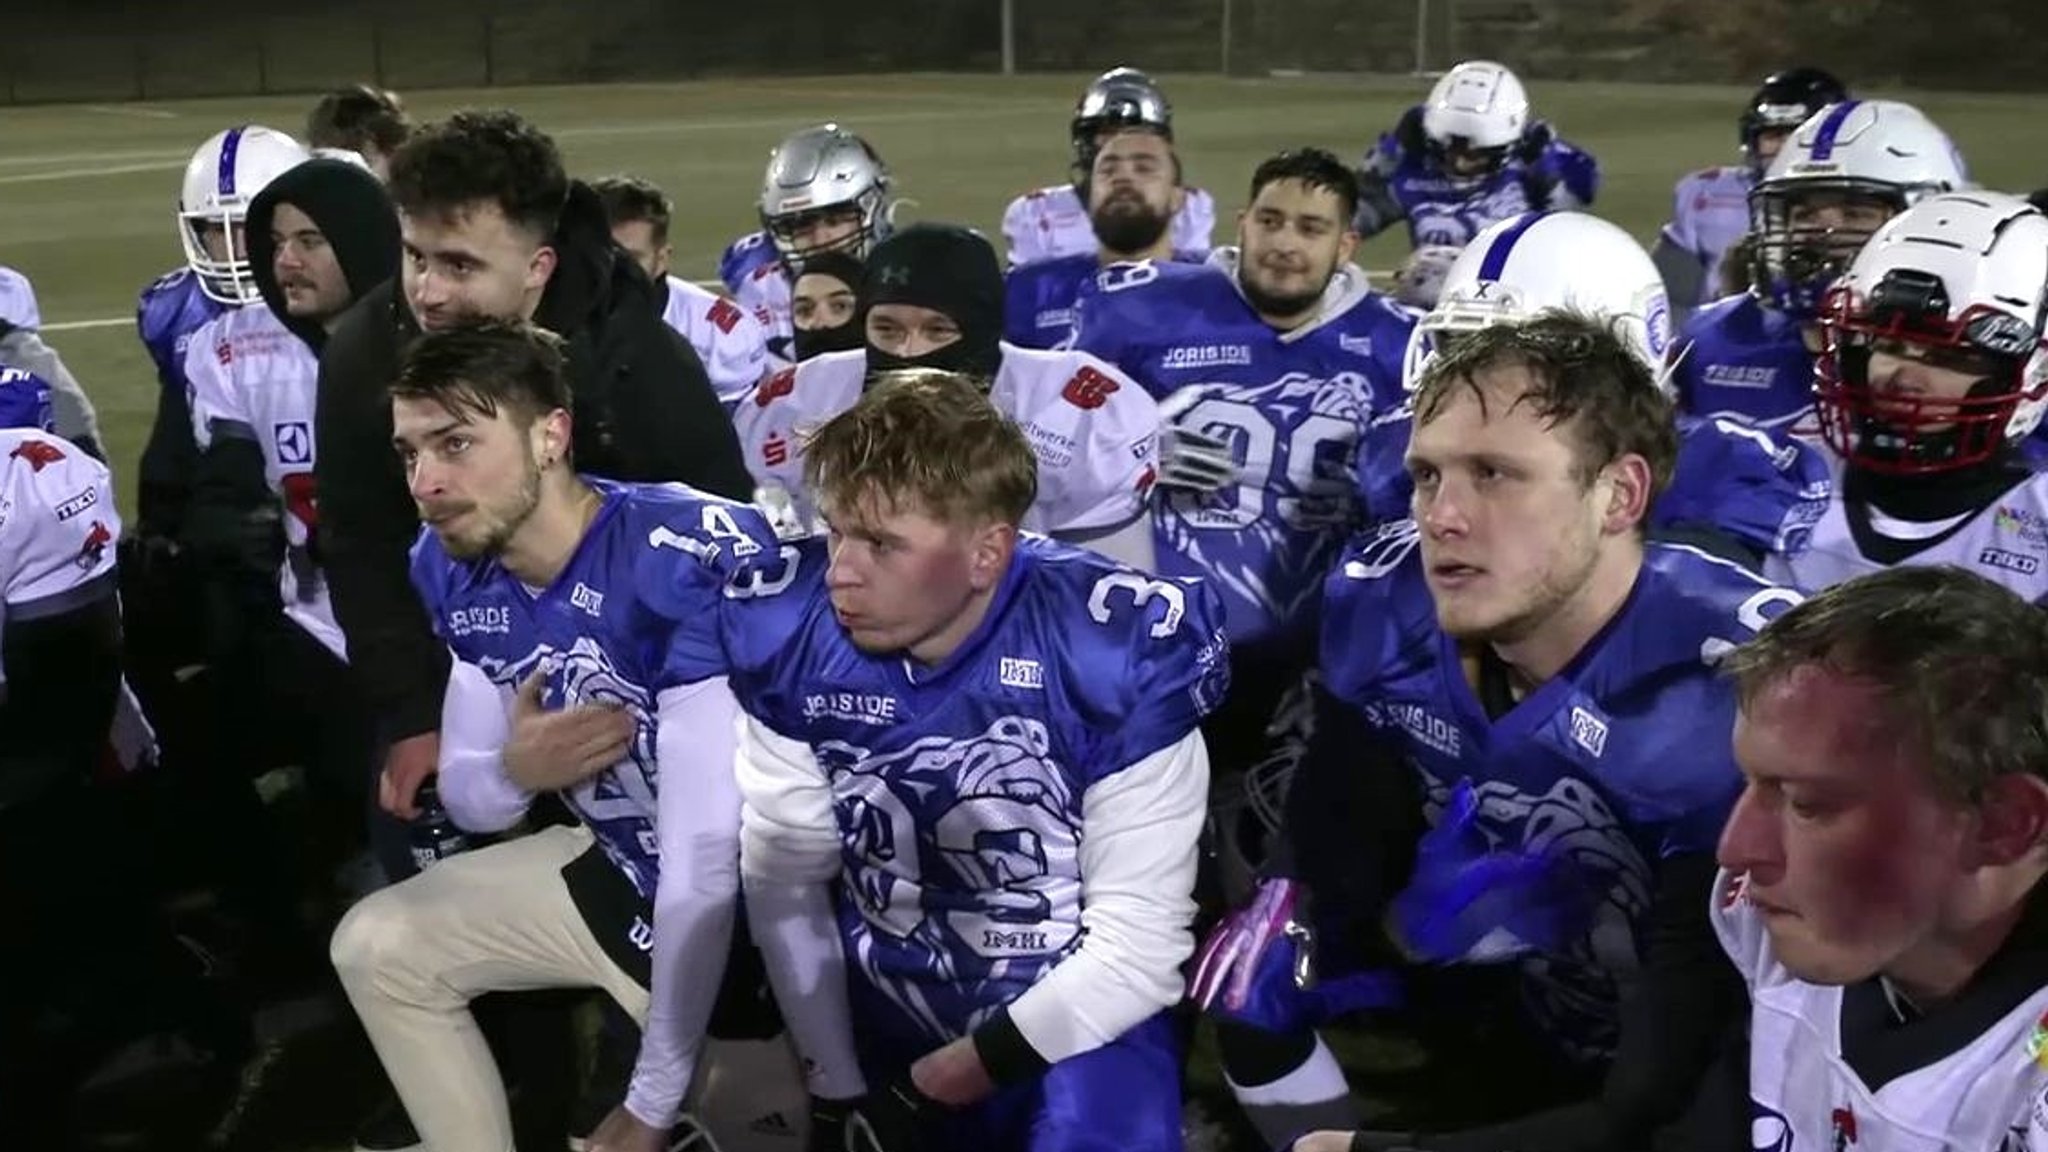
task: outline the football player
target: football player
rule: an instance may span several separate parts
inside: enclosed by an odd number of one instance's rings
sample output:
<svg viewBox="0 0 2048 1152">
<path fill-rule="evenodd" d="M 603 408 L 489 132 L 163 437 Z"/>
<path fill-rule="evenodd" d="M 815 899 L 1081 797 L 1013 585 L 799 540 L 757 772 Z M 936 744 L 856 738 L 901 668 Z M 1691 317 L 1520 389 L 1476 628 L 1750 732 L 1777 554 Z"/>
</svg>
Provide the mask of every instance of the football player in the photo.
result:
<svg viewBox="0 0 2048 1152">
<path fill-rule="evenodd" d="M 138 468 L 138 536 L 174 540 L 178 535 L 198 453 L 188 399 L 190 388 L 183 370 L 191 334 L 226 309 L 262 301 L 247 256 L 244 222 L 249 202 L 278 174 L 310 157 L 305 147 L 285 133 L 257 125 L 241 125 L 213 135 L 196 150 L 184 173 L 176 219 L 186 265 L 157 279 L 141 293 L 137 306 L 137 331 L 158 372 L 157 413 Z"/>
<path fill-rule="evenodd" d="M 483 321 L 433 331 L 410 346 L 392 391 L 394 438 L 424 524 L 411 569 L 429 619 L 455 659 L 444 703 L 439 793 L 459 826 L 492 833 L 514 827 L 543 792 L 557 794 L 577 821 L 455 856 L 357 903 L 335 931 L 331 952 L 343 985 L 426 1146 L 441 1152 L 502 1152 L 514 1145 L 504 1088 L 468 1008 L 471 998 L 495 989 L 598 987 L 645 1026 L 629 1090 L 585 1144 L 602 1152 L 662 1152 L 681 1118 L 730 946 L 738 884 L 739 797 L 733 779 L 734 702 L 716 627 L 720 600 L 786 585 L 794 576 L 758 510 L 677 484 L 620 484 L 579 475 L 570 457 L 572 415 L 561 341 L 523 322 Z"/>
<path fill-rule="evenodd" d="M 1850 99 L 1845 85 L 1831 74 L 1816 67 L 1802 66 L 1770 74 L 1751 97 L 1738 120 L 1738 138 L 1743 164 L 1704 168 L 1682 178 L 1675 187 L 1673 216 L 1662 228 L 1652 255 L 1664 279 L 1674 312 L 1673 324 L 1682 324 L 1693 310 L 1721 297 L 1722 266 L 1730 247 L 1750 229 L 1749 192 L 1770 166 L 1791 131 L 1825 106 Z"/>
<path fill-rule="evenodd" d="M 604 204 L 616 242 L 646 273 L 656 287 L 664 321 L 688 341 L 704 364 L 711 382 L 728 412 L 769 368 L 766 337 L 759 320 L 730 299 L 670 274 L 669 229 L 673 204 L 660 188 L 640 178 L 621 175 L 594 179 L 592 186 Z"/>
<path fill-rule="evenodd" d="M 326 92 L 307 116 L 306 141 L 313 154 L 346 160 L 352 157 L 376 175 L 379 181 L 388 180 L 391 157 L 411 134 L 415 126 L 398 93 L 363 82 Z"/>
<path fill-rule="evenodd" d="M 762 229 L 733 241 L 720 257 L 719 276 L 738 303 L 752 311 L 767 335 L 771 352 L 785 361 L 795 359 L 792 348 L 791 289 L 808 259 L 829 252 L 843 252 L 859 260 L 893 231 L 896 206 L 892 176 L 878 153 L 866 140 L 839 125 L 830 123 L 792 133 L 771 152 L 758 203 Z"/>
<path fill-rule="evenodd" d="M 870 1147 L 831 1139 L 833 1124 L 871 1131 L 875 1147 L 1035 1152 L 1087 1148 L 1173 1152 L 1182 1147 L 1179 1046 L 1168 1010 L 1180 997 L 1208 772 L 1199 722 L 1228 687 L 1219 602 L 1205 582 L 1156 578 L 1019 531 L 1041 469 L 1022 430 L 983 399 L 979 383 L 951 372 L 921 372 L 885 380 L 815 432 L 805 462 L 831 534 L 802 542 L 787 589 L 725 600 L 733 686 L 744 713 L 737 770 L 744 799 L 740 860 L 748 913 L 800 1051 L 814 1067 L 816 1148 Z"/>
<path fill-rule="evenodd" d="M 1800 596 L 1693 548 L 1645 541 L 1647 513 L 1669 481 L 1677 446 L 1670 405 L 1647 365 L 1609 318 L 1554 311 L 1465 333 L 1432 360 L 1414 397 L 1415 429 L 1407 451 L 1416 519 L 1383 526 L 1354 545 L 1324 595 L 1318 712 L 1312 741 L 1288 800 L 1289 865 L 1205 944 L 1193 986 L 1223 1018 L 1227 1076 L 1266 1138 L 1282 1149 L 1306 1128 L 1354 1128 L 1344 1076 L 1311 1027 L 1332 1012 L 1391 1003 L 1396 972 L 1412 964 L 1421 1018 L 1448 1035 L 1466 1021 L 1488 1027 L 1489 1060 L 1509 1055 L 1517 1074 L 1472 1102 L 1461 1120 L 1506 1122 L 1481 1134 L 1373 1133 L 1311 1137 L 1302 1148 L 1634 1147 L 1677 1110 L 1711 1058 L 1711 1042 L 1741 997 L 1703 916 L 1714 878 L 1713 843 L 1741 786 L 1726 740 L 1736 696 L 1714 663 Z M 1303 989 L 1298 926 L 1321 924 L 1314 941 L 1316 982 Z M 1657 1027 L 1639 1028 L 1637 1009 L 1655 1009 Z"/>
<path fill-rule="evenodd" d="M 1475 60 L 1459 63 L 1439 79 L 1423 103 L 1410 108 L 1365 157 L 1359 173 L 1360 195 L 1354 230 L 1367 239 L 1405 220 L 1414 249 L 1435 246 L 1462 247 L 1484 228 L 1498 220 L 1532 210 L 1592 205 L 1601 182 L 1594 156 L 1560 139 L 1547 122 L 1532 118 L 1524 85 L 1511 70 L 1493 61 Z"/>
<path fill-rule="evenodd" d="M 1967 567 L 2032 601 L 2048 601 L 2048 479 L 2019 459 L 2019 450 L 2048 408 L 2048 218 L 2016 196 L 1971 190 L 1927 198 L 1888 222 L 1864 246 L 1820 308 L 1821 343 L 1813 406 L 1837 479 L 1836 496 L 1814 526 L 1807 549 L 1769 562 L 1774 575 L 1813 591 L 1898 564 Z"/>
<path fill-rule="evenodd" d="M 1056 348 L 1071 337 L 1078 298 L 1092 287 L 1100 270 L 1115 263 L 1175 259 L 1169 228 L 1185 198 L 1180 163 L 1169 139 L 1148 129 L 1131 129 L 1113 134 L 1096 149 L 1088 182 L 1089 214 L 1097 245 L 1091 252 L 1042 260 L 1010 270 L 1005 285 L 1005 339 L 1012 345 L 1031 348 Z"/>
<path fill-rule="evenodd" d="M 1674 1148 L 1905 1148 L 1933 1140 L 1952 1148 L 2021 1150 L 2048 1144 L 2048 1064 L 2042 1060 L 2048 1004 L 2048 748 L 2040 721 L 2048 702 L 2048 628 L 2037 605 L 1956 567 L 1911 567 L 1860 577 L 1819 593 L 1779 618 L 1727 662 L 1741 706 L 1733 728 L 1733 752 L 1748 782 L 1720 838 L 1722 877 L 1710 915 L 1723 946 L 1749 986 L 1746 1036 L 1725 1096 L 1704 1096 Z"/>
<path fill-rule="evenodd" d="M 40 312 L 32 284 L 27 276 L 12 268 L 0 266 L 0 320 L 19 328 L 37 329 L 41 326 Z"/>
<path fill-rule="evenodd" d="M 1083 352 L 1021 349 L 999 342 L 1004 283 L 994 250 L 980 234 L 956 226 L 922 223 L 896 234 L 876 248 L 868 261 L 858 306 L 866 341 L 860 349 L 811 357 L 768 378 L 734 413 L 734 422 L 747 462 L 761 487 L 758 500 L 776 511 L 781 526 L 801 534 L 817 528 L 817 505 L 805 478 L 807 433 L 857 401 L 878 372 L 904 368 L 941 368 L 986 381 L 993 402 L 1022 426 L 1042 465 L 1025 525 L 1144 567 L 1150 556 L 1151 531 L 1142 514 L 1156 471 L 1159 409 L 1147 394 L 1119 370 Z"/>
<path fill-rule="evenodd" d="M 1511 218 L 1490 227 L 1465 249 L 1446 277 L 1442 301 L 1418 325 L 1406 359 L 1404 387 L 1413 394 L 1437 350 L 1480 326 L 1522 321 L 1551 308 L 1575 309 L 1616 321 L 1633 351 L 1664 386 L 1671 333 L 1663 284 L 1647 252 L 1619 226 L 1581 212 L 1552 212 Z M 1818 448 L 1795 439 L 1780 442 L 1761 430 L 1727 420 L 1711 421 L 1682 415 L 1677 418 L 1679 445 L 1671 481 L 1648 513 L 1651 538 L 1691 543 L 1755 569 L 1767 553 L 1796 554 L 1833 491 L 1827 465 Z M 1413 488 L 1403 461 L 1413 413 L 1406 405 L 1374 420 L 1361 447 L 1359 469 L 1368 524 L 1407 518 Z"/>
<path fill-rule="evenodd" d="M 792 315 L 794 359 L 801 361 L 824 352 L 848 351 L 864 346 L 865 333 L 859 317 L 857 292 L 862 280 L 862 262 L 844 252 L 828 252 L 810 258 L 792 284 Z"/>
<path fill-rule="evenodd" d="M 96 408 L 57 352 L 40 338 L 40 312 L 31 282 L 17 271 L 0 265 L 0 368 L 11 368 L 37 376 L 52 390 L 56 432 L 96 458 L 104 459 Z"/>
<path fill-rule="evenodd" d="M 1914 106 L 1894 101 L 1852 100 L 1830 105 L 1794 129 L 1749 197 L 1751 215 L 1749 292 L 1717 301 L 1693 314 L 1676 342 L 1673 376 L 1680 410 L 1703 417 L 1733 419 L 1768 429 L 1810 435 L 1812 361 L 1821 344 L 1816 316 L 1822 296 L 1873 232 L 1887 219 L 1924 197 L 1965 185 L 1961 160 L 1948 136 Z"/>
<path fill-rule="evenodd" d="M 1096 152 L 1112 137 L 1127 130 L 1155 133 L 1170 147 L 1173 141 L 1172 107 L 1152 78 L 1134 68 L 1119 67 L 1102 74 L 1085 89 L 1070 120 L 1071 182 L 1044 188 L 1017 197 L 1005 208 L 1002 224 L 1009 268 L 1015 269 L 1044 260 L 1090 255 L 1100 247 L 1093 189 Z M 1209 253 L 1215 218 L 1214 199 L 1201 188 L 1183 188 L 1172 209 L 1167 236 L 1168 249 L 1199 261 Z M 1174 174 L 1177 187 L 1181 171 L 1176 157 Z"/>
</svg>

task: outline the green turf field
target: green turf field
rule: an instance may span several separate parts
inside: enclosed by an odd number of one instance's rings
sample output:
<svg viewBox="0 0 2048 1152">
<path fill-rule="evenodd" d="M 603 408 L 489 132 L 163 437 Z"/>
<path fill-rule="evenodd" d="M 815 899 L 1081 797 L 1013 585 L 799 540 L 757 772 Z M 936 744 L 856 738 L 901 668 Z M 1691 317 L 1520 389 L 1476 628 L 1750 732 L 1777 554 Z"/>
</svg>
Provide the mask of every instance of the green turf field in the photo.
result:
<svg viewBox="0 0 2048 1152">
<path fill-rule="evenodd" d="M 1086 76 L 909 75 L 415 93 L 410 104 L 423 119 L 477 103 L 512 106 L 558 136 L 575 174 L 629 170 L 663 183 L 679 203 L 674 242 L 679 273 L 709 278 L 723 244 L 754 225 L 752 201 L 767 151 L 782 133 L 811 122 L 834 118 L 867 135 L 888 159 L 910 204 L 901 217 L 963 221 L 995 231 L 1003 205 L 1016 191 L 1058 180 L 1066 169 L 1066 117 Z M 36 284 L 48 333 L 100 407 L 126 510 L 132 510 L 132 472 L 155 401 L 152 371 L 128 321 L 137 290 L 181 259 L 172 217 L 183 163 L 202 139 L 232 122 L 257 121 L 297 133 L 310 99 L 268 97 L 127 106 L 61 106 L 0 111 L 0 261 L 26 272 Z M 1406 77 L 1247 80 L 1171 75 L 1161 78 L 1173 100 L 1188 179 L 1214 191 L 1225 234 L 1257 159 L 1283 147 L 1315 143 L 1352 157 L 1427 87 Z M 1746 93 L 1735 88 L 1543 83 L 1532 86 L 1538 111 L 1601 158 L 1607 181 L 1597 208 L 1648 242 L 1667 211 L 1672 183 L 1687 169 L 1732 158 L 1734 115 Z M 2011 142 L 2043 139 L 2038 102 L 2021 96 L 1910 95 L 1954 135 L 1984 184 L 2025 190 L 2044 178 L 2028 161 L 2038 152 Z M 1406 238 L 1389 234 L 1367 247 L 1360 261 L 1383 269 L 1398 260 Z"/>
</svg>

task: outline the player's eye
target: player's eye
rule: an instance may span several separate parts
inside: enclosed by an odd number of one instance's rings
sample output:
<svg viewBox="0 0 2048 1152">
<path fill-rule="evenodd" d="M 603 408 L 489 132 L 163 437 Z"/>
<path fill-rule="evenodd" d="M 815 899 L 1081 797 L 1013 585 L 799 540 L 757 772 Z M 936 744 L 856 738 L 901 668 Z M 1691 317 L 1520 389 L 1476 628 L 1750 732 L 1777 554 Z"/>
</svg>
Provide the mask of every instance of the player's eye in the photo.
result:
<svg viewBox="0 0 2048 1152">
<path fill-rule="evenodd" d="M 464 453 L 472 446 L 472 441 L 466 436 L 450 436 L 442 441 L 442 450 L 444 455 L 454 456 Z"/>
</svg>

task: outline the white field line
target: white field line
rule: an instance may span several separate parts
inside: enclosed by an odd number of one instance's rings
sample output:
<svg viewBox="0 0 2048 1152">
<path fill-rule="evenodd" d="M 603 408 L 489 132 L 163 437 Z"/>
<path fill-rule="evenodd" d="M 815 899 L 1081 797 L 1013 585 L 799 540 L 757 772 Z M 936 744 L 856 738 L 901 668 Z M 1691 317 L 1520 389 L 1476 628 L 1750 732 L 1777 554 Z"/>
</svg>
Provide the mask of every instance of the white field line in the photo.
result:
<svg viewBox="0 0 2048 1152">
<path fill-rule="evenodd" d="M 57 156 L 0 158 L 0 167 L 32 166 L 39 163 L 82 162 L 85 166 L 0 175 L 0 185 L 67 181 L 146 172 L 180 170 L 189 162 L 190 153 L 157 150 L 108 153 L 74 153 Z M 556 139 L 572 139 L 644 136 L 673 136 L 710 131 L 787 130 L 805 118 L 782 116 L 716 121 L 693 120 L 571 127 L 550 132 Z M 1045 106 L 1035 103 L 887 113 L 842 118 L 850 125 L 933 122 L 1012 115 L 1044 116 Z M 107 163 L 116 160 L 130 161 L 126 163 Z"/>
</svg>

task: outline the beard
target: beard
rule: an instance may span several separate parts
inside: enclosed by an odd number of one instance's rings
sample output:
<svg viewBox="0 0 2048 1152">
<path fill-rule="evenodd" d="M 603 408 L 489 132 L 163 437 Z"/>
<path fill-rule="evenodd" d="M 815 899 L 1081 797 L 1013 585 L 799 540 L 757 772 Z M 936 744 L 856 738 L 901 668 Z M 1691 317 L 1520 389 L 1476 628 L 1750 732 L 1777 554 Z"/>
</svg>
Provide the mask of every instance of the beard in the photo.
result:
<svg viewBox="0 0 2048 1152">
<path fill-rule="evenodd" d="M 1293 316 L 1308 311 L 1316 305 L 1327 288 L 1330 278 L 1329 274 L 1323 275 L 1312 290 L 1289 293 L 1276 292 L 1263 287 L 1254 278 L 1255 269 L 1242 265 L 1237 276 L 1241 293 L 1258 314 L 1273 316 Z"/>
<path fill-rule="evenodd" d="M 478 522 L 469 533 L 456 536 L 438 533 L 445 551 L 454 559 L 467 560 L 501 555 L 511 538 L 532 516 L 540 500 L 541 469 L 529 453 L 519 487 L 506 501 L 493 507 L 475 505 L 469 511 Z"/>
<path fill-rule="evenodd" d="M 1172 214 L 1152 207 L 1134 192 L 1115 192 L 1090 214 L 1091 226 L 1100 244 L 1112 253 L 1123 255 L 1139 253 L 1152 248 L 1166 233 L 1172 222 Z"/>
</svg>

